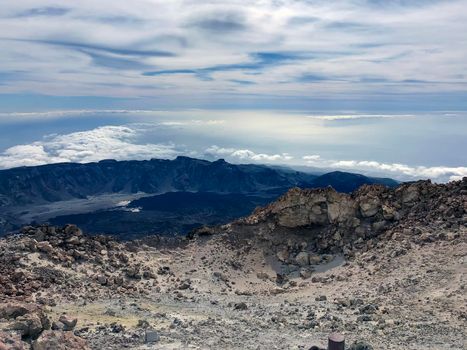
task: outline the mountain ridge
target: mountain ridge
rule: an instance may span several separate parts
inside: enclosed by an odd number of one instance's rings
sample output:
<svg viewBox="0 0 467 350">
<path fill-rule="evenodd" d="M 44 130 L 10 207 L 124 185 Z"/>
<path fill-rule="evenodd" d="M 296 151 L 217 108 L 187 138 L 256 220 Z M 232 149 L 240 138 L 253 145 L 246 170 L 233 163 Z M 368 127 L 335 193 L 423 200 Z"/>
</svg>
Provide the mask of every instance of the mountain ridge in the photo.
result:
<svg viewBox="0 0 467 350">
<path fill-rule="evenodd" d="M 350 192 L 362 185 L 379 183 L 391 186 L 398 185 L 395 180 L 371 178 L 358 174 L 339 172 L 328 173 L 320 176 L 297 171 L 293 169 L 254 164 L 231 164 L 222 159 L 212 161 L 180 156 L 172 160 L 160 159 L 124 161 L 108 160 L 85 164 L 69 163 L 52 164 L 34 167 L 23 167 L 0 171 L 0 227 L 0 234 L 8 232 L 30 223 L 38 224 L 48 222 L 55 224 L 78 223 L 89 232 L 116 234 L 127 239 L 152 234 L 185 234 L 197 226 L 221 224 L 247 214 L 257 206 L 267 204 L 293 187 L 310 188 L 331 186 L 341 191 Z M 183 204 L 190 201 L 190 212 L 186 214 Z M 138 201 L 148 204 L 141 206 Z"/>
<path fill-rule="evenodd" d="M 132 193 L 143 192 L 153 194 L 177 191 L 192 191 L 226 193 L 254 193 L 271 190 L 275 188 L 335 186 L 337 190 L 351 191 L 363 184 L 382 183 L 394 187 L 399 183 L 395 180 L 374 178 L 358 174 L 339 172 L 333 172 L 322 175 L 318 175 L 297 171 L 290 168 L 281 168 L 254 164 L 231 164 L 222 159 L 212 161 L 180 156 L 172 160 L 162 159 L 118 161 L 110 159 L 89 163 L 59 163 L 28 167 L 22 167 L 0 170 L 0 206 L 8 206 L 60 201 L 105 193 Z M 347 182 L 345 189 L 340 183 Z"/>
<path fill-rule="evenodd" d="M 85 198 L 90 195 L 106 193 L 132 193 L 141 192 L 157 194 L 172 191 L 212 191 L 222 193 L 243 193 L 263 191 L 273 188 L 310 183 L 316 176 L 298 172 L 284 172 L 261 165 L 236 165 L 221 161 L 212 162 L 193 158 L 179 156 L 173 160 L 162 159 L 118 161 L 108 160 L 84 164 L 76 163 L 61 163 L 0 170 L 0 205 L 19 205 L 59 201 L 75 198 Z"/>
</svg>

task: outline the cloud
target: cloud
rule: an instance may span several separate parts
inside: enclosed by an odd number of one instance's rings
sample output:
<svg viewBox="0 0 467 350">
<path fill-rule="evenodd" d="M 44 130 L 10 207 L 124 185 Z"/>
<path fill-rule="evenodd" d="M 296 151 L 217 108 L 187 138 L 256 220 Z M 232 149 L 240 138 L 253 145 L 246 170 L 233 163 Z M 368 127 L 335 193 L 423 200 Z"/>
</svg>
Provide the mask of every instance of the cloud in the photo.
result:
<svg viewBox="0 0 467 350">
<path fill-rule="evenodd" d="M 8 76 L 9 84 L 0 84 L 0 93 L 27 93 L 57 96 L 95 96 L 161 99 L 175 107 L 188 98 L 207 98 L 212 105 L 218 100 L 225 104 L 238 96 L 275 101 L 278 95 L 294 109 L 297 99 L 343 101 L 386 101 L 388 95 L 403 97 L 410 103 L 417 99 L 417 106 L 424 106 L 422 97 L 430 94 L 456 96 L 467 90 L 467 76 L 457 73 L 467 71 L 467 47 L 464 34 L 467 30 L 467 6 L 464 0 L 442 1 L 326 1 L 264 0 L 224 2 L 216 0 L 206 2 L 178 0 L 166 1 L 157 0 L 129 2 L 125 0 L 67 2 L 66 7 L 54 0 L 6 1 L 0 9 L 0 42 L 1 48 L 0 72 Z M 157 96 L 150 92 L 158 88 Z"/>
<path fill-rule="evenodd" d="M 104 159 L 114 159 L 119 160 L 161 158 L 172 158 L 181 153 L 173 144 L 140 144 L 136 142 L 141 130 L 124 126 L 104 126 L 91 130 L 62 135 L 54 135 L 47 137 L 43 140 L 26 145 L 19 145 L 11 147 L 0 154 L 0 168 L 9 168 L 21 166 L 31 166 L 63 162 L 75 162 L 82 163 L 98 161 Z"/>
<path fill-rule="evenodd" d="M 320 155 L 309 155 L 301 157 L 306 161 L 311 161 L 309 162 L 317 161 L 321 159 Z"/>
<path fill-rule="evenodd" d="M 126 48 L 112 47 L 102 44 L 103 45 L 95 44 L 91 44 L 84 42 L 79 42 L 60 40 L 36 40 L 30 39 L 23 41 L 28 41 L 32 43 L 38 43 L 48 45 L 59 46 L 71 48 L 78 50 L 88 50 L 105 53 L 118 55 L 129 56 L 133 56 L 166 57 L 173 57 L 176 55 L 171 52 L 159 50 L 151 50 Z"/>
<path fill-rule="evenodd" d="M 393 163 L 384 163 L 375 161 L 361 160 L 339 160 L 323 159 L 318 155 L 302 156 L 308 165 L 316 167 L 340 169 L 367 172 L 375 172 L 378 174 L 408 180 L 413 179 L 431 179 L 438 182 L 444 182 L 462 179 L 467 176 L 467 167 L 457 167 L 435 166 L 431 167 L 423 166 L 410 166 L 405 164 Z"/>
<path fill-rule="evenodd" d="M 218 12 L 206 14 L 201 14 L 200 17 L 195 19 L 190 22 L 188 26 L 197 28 L 206 31 L 210 32 L 210 34 L 218 35 L 220 33 L 224 34 L 226 33 L 239 31 L 246 30 L 248 27 L 245 22 L 245 18 L 244 14 L 238 11 L 229 11 L 227 12 Z"/>
<path fill-rule="evenodd" d="M 345 114 L 341 115 L 310 115 L 306 117 L 318 120 L 335 121 L 348 120 L 371 119 L 397 118 L 412 118 L 417 116 L 413 114 L 350 114 L 346 115 Z"/>
<path fill-rule="evenodd" d="M 270 163 L 271 162 L 280 162 L 289 161 L 294 158 L 288 153 L 274 154 L 256 153 L 250 150 L 246 149 L 224 148 L 213 145 L 205 150 L 204 154 L 208 156 L 219 157 L 227 157 L 231 159 L 243 161 L 250 161 Z"/>
<path fill-rule="evenodd" d="M 16 17 L 25 17 L 46 16 L 62 16 L 66 14 L 70 11 L 70 9 L 62 7 L 48 6 L 46 7 L 42 7 L 29 9 L 25 11 L 21 12 L 16 15 Z"/>
<path fill-rule="evenodd" d="M 242 63 L 214 65 L 206 67 L 190 69 L 183 69 L 148 71 L 142 73 L 143 76 L 181 75 L 194 75 L 203 80 L 211 79 L 210 76 L 212 73 L 223 72 L 248 71 L 259 71 L 269 67 L 282 65 L 292 61 L 305 60 L 307 56 L 300 53 L 284 52 L 252 52 L 247 54 L 247 59 Z M 254 84 L 257 82 L 239 79 L 230 79 L 231 82 L 243 82 L 248 81 L 247 85 Z"/>
<path fill-rule="evenodd" d="M 0 112 L 0 124 L 3 123 L 34 120 L 41 121 L 56 119 L 98 115 L 101 119 L 107 115 L 149 115 L 158 113 L 158 111 L 148 110 L 137 110 L 115 109 L 77 109 L 75 110 L 57 110 L 38 112 Z"/>
</svg>

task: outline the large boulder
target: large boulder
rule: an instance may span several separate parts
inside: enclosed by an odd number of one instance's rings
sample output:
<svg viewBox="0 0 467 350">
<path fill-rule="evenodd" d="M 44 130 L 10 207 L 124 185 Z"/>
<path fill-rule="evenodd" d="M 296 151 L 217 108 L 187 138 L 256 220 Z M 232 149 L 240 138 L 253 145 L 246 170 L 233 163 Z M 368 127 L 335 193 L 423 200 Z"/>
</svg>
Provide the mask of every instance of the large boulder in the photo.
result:
<svg viewBox="0 0 467 350">
<path fill-rule="evenodd" d="M 418 185 L 416 184 L 412 184 L 407 187 L 402 189 L 402 202 L 405 204 L 409 204 L 414 202 L 418 200 L 420 195 Z"/>
<path fill-rule="evenodd" d="M 344 194 L 335 193 L 329 195 L 329 201 L 327 205 L 327 209 L 328 217 L 330 223 L 350 223 L 356 216 L 356 205 L 355 201 L 348 196 Z"/>
<path fill-rule="evenodd" d="M 85 340 L 76 336 L 71 332 L 53 331 L 49 331 L 51 330 L 42 332 L 42 333 L 38 339 L 33 342 L 32 347 L 33 350 L 90 350 L 90 349 Z"/>
<path fill-rule="evenodd" d="M 42 331 L 50 328 L 50 321 L 39 305 L 31 303 L 10 303 L 0 305 L 0 319 L 13 320 L 9 327 L 9 328 L 16 331 L 24 337 L 36 338 Z"/>
<path fill-rule="evenodd" d="M 309 258 L 309 254 L 306 252 L 299 252 L 295 258 L 296 263 L 300 266 L 305 267 L 303 266 L 308 266 L 310 263 Z"/>
<path fill-rule="evenodd" d="M 76 225 L 70 224 L 69 224 L 65 226 L 63 230 L 66 235 L 71 236 L 82 236 L 82 232 L 80 228 L 79 229 Z"/>
<path fill-rule="evenodd" d="M 27 315 L 21 316 L 17 318 L 11 327 L 11 329 L 19 332 L 24 337 L 37 337 L 43 330 L 42 322 L 38 314 L 29 314 Z"/>
<path fill-rule="evenodd" d="M 26 314 L 38 311 L 40 309 L 38 305 L 30 303 L 31 304 L 25 303 L 5 303 L 0 305 L 0 319 L 14 319 L 20 316 L 26 315 Z"/>
<path fill-rule="evenodd" d="M 292 228 L 313 225 L 326 225 L 329 221 L 327 211 L 327 204 L 326 191 L 333 191 L 327 189 L 322 191 L 306 192 L 302 191 L 299 189 L 293 189 L 288 192 L 276 202 L 272 205 L 271 212 L 276 214 L 277 220 L 280 226 Z"/>
<path fill-rule="evenodd" d="M 378 197 L 370 196 L 365 196 L 361 198 L 360 199 L 359 205 L 361 214 L 364 218 L 371 217 L 375 215 L 376 215 L 381 207 L 381 202 L 379 198 Z"/>
</svg>

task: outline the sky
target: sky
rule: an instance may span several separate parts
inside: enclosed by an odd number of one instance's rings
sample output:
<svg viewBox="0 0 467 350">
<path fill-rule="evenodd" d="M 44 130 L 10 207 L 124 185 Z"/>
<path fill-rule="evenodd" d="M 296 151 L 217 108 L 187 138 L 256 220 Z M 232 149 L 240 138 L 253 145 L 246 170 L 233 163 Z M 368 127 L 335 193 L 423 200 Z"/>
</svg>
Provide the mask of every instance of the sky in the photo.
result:
<svg viewBox="0 0 467 350">
<path fill-rule="evenodd" d="M 467 34 L 467 0 L 350 0 L 342 1 L 301 0 L 166 1 L 144 0 L 80 1 L 22 0 L 5 2 L 0 8 L 0 168 L 68 161 L 86 162 L 107 158 L 125 159 L 172 158 L 181 154 L 210 159 L 222 157 L 234 162 L 250 162 L 307 166 L 320 169 L 341 169 L 404 179 L 431 178 L 437 181 L 447 181 L 467 175 Z"/>
</svg>

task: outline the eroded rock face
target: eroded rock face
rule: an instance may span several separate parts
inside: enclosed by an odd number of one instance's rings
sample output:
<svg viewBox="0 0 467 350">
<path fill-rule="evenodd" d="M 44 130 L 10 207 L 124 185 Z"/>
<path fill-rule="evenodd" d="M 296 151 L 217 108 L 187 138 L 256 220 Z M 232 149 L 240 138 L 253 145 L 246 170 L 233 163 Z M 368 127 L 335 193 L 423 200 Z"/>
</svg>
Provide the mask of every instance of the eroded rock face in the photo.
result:
<svg viewBox="0 0 467 350">
<path fill-rule="evenodd" d="M 32 347 L 33 350 L 90 350 L 85 340 L 76 336 L 71 332 L 54 331 L 50 330 L 51 331 L 45 331 L 41 334 L 39 338 L 33 342 Z"/>
<path fill-rule="evenodd" d="M 403 231 L 407 229 L 408 234 L 414 234 L 411 228 L 415 225 L 426 227 L 439 224 L 440 217 L 451 222 L 447 225 L 464 225 L 467 221 L 466 209 L 467 177 L 462 180 L 442 185 L 436 185 L 427 180 L 404 184 L 394 189 L 379 185 L 364 185 L 351 194 L 338 193 L 331 188 L 315 189 L 292 189 L 275 202 L 257 210 L 250 216 L 228 225 L 220 229 L 239 233 L 248 231 L 261 232 L 261 238 L 269 240 L 276 248 L 277 256 L 280 261 L 290 261 L 289 256 L 296 256 L 301 249 L 284 249 L 284 242 L 291 239 L 298 243 L 302 236 L 309 244 L 308 250 L 323 253 L 330 252 L 334 253 L 341 252 L 348 254 L 354 249 L 364 249 L 367 241 L 389 232 L 392 236 L 393 230 Z M 436 239 L 428 228 L 426 237 L 413 238 L 417 242 L 429 242 Z M 248 225 L 258 229 L 247 229 Z"/>
<path fill-rule="evenodd" d="M 420 193 L 420 191 L 419 187 L 415 184 L 406 187 L 401 190 L 402 194 L 402 203 L 406 204 L 415 202 L 419 197 Z"/>
<path fill-rule="evenodd" d="M 356 205 L 349 195 L 336 192 L 331 188 L 312 190 L 303 190 L 295 188 L 288 192 L 276 202 L 272 204 L 268 207 L 271 214 L 275 215 L 278 225 L 291 228 L 314 225 L 319 226 L 323 226 L 332 223 L 341 223 L 351 220 L 355 215 Z"/>
<path fill-rule="evenodd" d="M 50 321 L 47 316 L 39 305 L 31 303 L 9 303 L 7 304 L 0 305 L 0 319 L 10 320 L 11 322 L 9 329 L 15 331 L 24 338 L 36 338 L 43 330 L 50 329 Z"/>
<path fill-rule="evenodd" d="M 354 225 L 354 219 L 356 216 L 356 203 L 352 200 L 350 196 L 345 195 L 334 192 L 329 192 L 328 197 L 328 201 L 327 205 L 328 211 L 328 216 L 329 222 L 333 224 L 350 222 Z"/>
<path fill-rule="evenodd" d="M 381 202 L 379 198 L 375 196 L 365 196 L 362 198 L 360 198 L 359 205 L 361 215 L 365 218 L 374 216 L 378 213 L 381 207 Z"/>
</svg>

